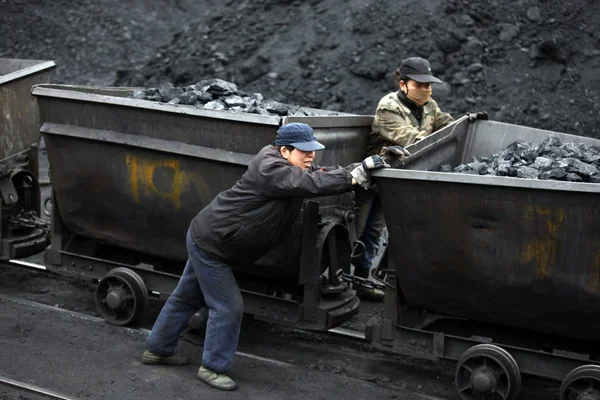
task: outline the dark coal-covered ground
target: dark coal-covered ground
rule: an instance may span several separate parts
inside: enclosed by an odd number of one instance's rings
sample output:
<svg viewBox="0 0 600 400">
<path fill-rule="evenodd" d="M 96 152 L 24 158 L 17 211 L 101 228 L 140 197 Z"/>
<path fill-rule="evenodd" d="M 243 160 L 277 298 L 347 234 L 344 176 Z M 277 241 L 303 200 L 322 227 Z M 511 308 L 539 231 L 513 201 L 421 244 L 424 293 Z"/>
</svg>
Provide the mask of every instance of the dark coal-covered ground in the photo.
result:
<svg viewBox="0 0 600 400">
<path fill-rule="evenodd" d="M 0 3 L 0 57 L 54 59 L 58 64 L 55 82 L 63 83 L 156 87 L 168 81 L 179 87 L 192 84 L 202 79 L 221 78 L 234 83 L 242 90 L 262 93 L 266 98 L 302 106 L 371 115 L 379 99 L 394 88 L 393 72 L 404 57 L 423 56 L 431 61 L 433 70 L 446 82 L 434 88 L 434 96 L 443 108 L 457 117 L 468 111 L 487 110 L 493 120 L 600 138 L 600 128 L 596 123 L 600 109 L 600 17 L 600 3 L 592 0 L 550 1 L 546 0 L 486 1 L 447 1 L 315 0 L 307 1 L 273 0 L 235 1 L 139 0 L 121 2 L 110 0 L 69 2 L 65 0 L 45 1 L 5 0 Z"/>
</svg>

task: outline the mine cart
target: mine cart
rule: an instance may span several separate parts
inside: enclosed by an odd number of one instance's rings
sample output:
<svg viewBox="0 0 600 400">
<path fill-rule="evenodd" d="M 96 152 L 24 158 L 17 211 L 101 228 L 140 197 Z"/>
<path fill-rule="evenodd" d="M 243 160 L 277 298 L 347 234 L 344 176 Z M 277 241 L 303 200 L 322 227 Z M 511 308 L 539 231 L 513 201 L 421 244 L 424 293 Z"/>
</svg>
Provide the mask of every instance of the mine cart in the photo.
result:
<svg viewBox="0 0 600 400">
<path fill-rule="evenodd" d="M 36 99 L 30 93 L 32 85 L 48 82 L 55 65 L 52 61 L 25 60 L 0 58 L 0 260 L 22 257 L 39 252 L 48 245 L 46 222 L 40 218 L 40 187 L 38 177 L 38 161 L 39 123 Z"/>
<path fill-rule="evenodd" d="M 366 334 L 376 346 L 403 354 L 458 361 L 455 378 L 457 389 L 462 399 L 516 399 L 520 388 L 522 373 L 563 381 L 560 391 L 560 399 L 600 399 L 600 368 L 595 360 L 600 354 L 599 332 L 600 324 L 600 184 L 446 172 L 438 172 L 445 164 L 454 167 L 497 153 L 516 141 L 526 141 L 537 145 L 553 134 L 563 142 L 583 143 L 589 146 L 600 146 L 600 140 L 485 120 L 473 121 L 464 118 L 408 148 L 413 152 L 402 168 L 378 171 L 376 181 L 382 200 L 390 238 L 389 257 L 393 265 L 389 267 L 383 317 L 371 320 Z"/>
<path fill-rule="evenodd" d="M 316 163 L 320 165 L 345 165 L 362 160 L 372 118 L 356 116 L 281 117 L 228 111 L 219 111 L 134 99 L 132 88 L 97 88 L 39 84 L 31 91 L 40 104 L 41 128 L 46 143 L 53 182 L 52 244 L 46 255 L 46 268 L 59 273 L 99 280 L 96 295 L 99 312 L 110 322 L 118 325 L 133 323 L 143 314 L 150 294 L 167 297 L 175 287 L 186 260 L 185 235 L 192 218 L 219 193 L 233 186 L 245 171 L 250 160 L 262 147 L 273 142 L 279 125 L 291 122 L 306 122 L 314 128 L 316 137 L 327 149 L 317 154 Z M 257 318 L 312 329 L 328 329 L 340 324 L 356 314 L 359 302 L 354 293 L 342 282 L 342 272 L 350 266 L 350 256 L 356 240 L 353 227 L 352 192 L 307 201 L 290 237 L 253 265 L 232 266 L 244 297 L 245 311 Z"/>
</svg>

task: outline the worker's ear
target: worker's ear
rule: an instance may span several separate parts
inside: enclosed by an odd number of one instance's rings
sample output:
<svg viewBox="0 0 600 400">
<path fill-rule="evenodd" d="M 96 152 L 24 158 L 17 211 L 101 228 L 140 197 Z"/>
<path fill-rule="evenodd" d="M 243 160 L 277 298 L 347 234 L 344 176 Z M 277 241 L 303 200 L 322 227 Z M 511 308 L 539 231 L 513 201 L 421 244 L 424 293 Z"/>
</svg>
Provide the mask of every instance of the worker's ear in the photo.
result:
<svg viewBox="0 0 600 400">
<path fill-rule="evenodd" d="M 287 160 L 288 159 L 290 155 L 290 151 L 285 147 L 282 146 L 280 149 L 280 152 L 283 158 Z"/>
<path fill-rule="evenodd" d="M 399 88 L 402 92 L 406 93 L 407 86 L 405 81 L 404 80 L 400 80 L 399 83 Z"/>
</svg>

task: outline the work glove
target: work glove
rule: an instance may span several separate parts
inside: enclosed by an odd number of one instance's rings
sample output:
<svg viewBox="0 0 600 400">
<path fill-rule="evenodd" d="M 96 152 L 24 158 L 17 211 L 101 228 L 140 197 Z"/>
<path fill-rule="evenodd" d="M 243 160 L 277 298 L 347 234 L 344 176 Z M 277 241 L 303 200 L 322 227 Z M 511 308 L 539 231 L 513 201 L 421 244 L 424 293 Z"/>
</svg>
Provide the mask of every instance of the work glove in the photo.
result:
<svg viewBox="0 0 600 400">
<path fill-rule="evenodd" d="M 472 122 L 478 120 L 489 120 L 488 115 L 486 111 L 482 111 L 484 112 L 471 113 L 467 113 L 468 119 L 468 120 Z"/>
<path fill-rule="evenodd" d="M 384 146 L 380 152 L 380 156 L 386 161 L 393 159 L 394 163 L 398 163 L 400 165 L 404 165 L 406 157 L 411 156 L 410 152 L 403 147 L 398 145 L 391 146 Z"/>
<path fill-rule="evenodd" d="M 370 175 L 371 171 L 390 166 L 378 155 L 375 155 L 365 158 L 360 165 L 352 170 L 351 173 L 352 176 L 356 182 L 358 184 L 364 188 L 368 189 L 370 185 Z"/>
</svg>

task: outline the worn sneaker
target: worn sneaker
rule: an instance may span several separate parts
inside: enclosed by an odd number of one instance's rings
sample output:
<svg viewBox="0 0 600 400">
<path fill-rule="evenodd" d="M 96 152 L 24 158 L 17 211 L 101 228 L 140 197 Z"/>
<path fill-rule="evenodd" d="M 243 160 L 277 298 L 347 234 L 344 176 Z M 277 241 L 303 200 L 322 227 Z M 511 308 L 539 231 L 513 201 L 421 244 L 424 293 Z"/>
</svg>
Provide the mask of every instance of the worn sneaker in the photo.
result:
<svg viewBox="0 0 600 400">
<path fill-rule="evenodd" d="M 148 365 L 165 365 L 178 366 L 185 365 L 189 363 L 189 359 L 185 356 L 180 355 L 160 356 L 155 354 L 148 350 L 145 350 L 141 358 L 141 363 Z"/>
<path fill-rule="evenodd" d="M 365 300 L 377 302 L 383 301 L 385 295 L 385 291 L 375 288 L 367 288 L 363 286 L 358 286 L 354 288 L 358 297 L 362 300 Z"/>
<path fill-rule="evenodd" d="M 198 371 L 197 375 L 200 380 L 215 388 L 228 391 L 236 389 L 237 385 L 230 377 L 224 374 L 219 374 L 212 371 L 202 366 L 201 366 Z"/>
</svg>

